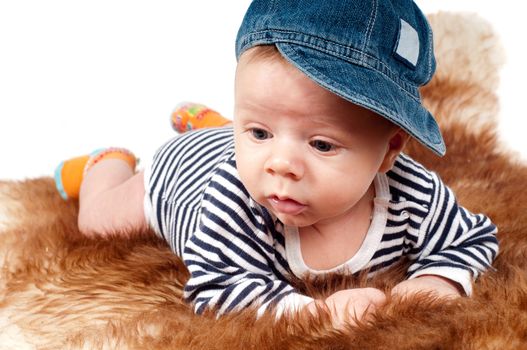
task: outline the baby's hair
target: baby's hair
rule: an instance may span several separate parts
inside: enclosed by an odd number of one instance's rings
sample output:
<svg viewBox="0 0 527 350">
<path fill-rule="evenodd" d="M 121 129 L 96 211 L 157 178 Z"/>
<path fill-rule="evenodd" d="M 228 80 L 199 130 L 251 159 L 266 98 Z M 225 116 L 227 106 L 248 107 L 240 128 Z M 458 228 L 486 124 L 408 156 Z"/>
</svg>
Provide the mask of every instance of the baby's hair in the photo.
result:
<svg viewBox="0 0 527 350">
<path fill-rule="evenodd" d="M 251 63 L 254 61 L 281 61 L 285 62 L 286 60 L 281 54 L 278 49 L 275 45 L 271 44 L 272 45 L 261 45 L 255 46 L 249 49 L 243 54 L 247 56 L 247 63 Z"/>
</svg>

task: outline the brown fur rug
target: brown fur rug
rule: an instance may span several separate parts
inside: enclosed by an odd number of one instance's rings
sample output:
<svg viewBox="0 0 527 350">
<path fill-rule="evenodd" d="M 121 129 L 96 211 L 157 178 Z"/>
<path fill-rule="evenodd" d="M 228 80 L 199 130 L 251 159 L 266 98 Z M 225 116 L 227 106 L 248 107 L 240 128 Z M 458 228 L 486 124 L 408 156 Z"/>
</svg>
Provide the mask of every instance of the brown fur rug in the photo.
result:
<svg viewBox="0 0 527 350">
<path fill-rule="evenodd" d="M 496 135 L 497 98 L 495 94 L 502 57 L 501 49 L 488 23 L 472 16 L 441 13 L 430 17 L 435 30 L 438 71 L 436 77 L 422 92 L 427 104 L 439 119 L 448 149 L 447 157 L 440 159 L 416 144 L 409 145 L 407 153 L 441 174 L 443 180 L 453 188 L 462 204 L 474 212 L 486 212 L 498 226 L 501 251 L 492 270 L 476 282 L 473 297 L 452 301 L 436 300 L 429 295 L 393 300 L 377 312 L 370 322 L 339 331 L 333 330 L 327 318 L 309 319 L 300 315 L 275 322 L 271 315 L 255 321 L 253 309 L 216 320 L 212 315 L 197 316 L 181 301 L 181 289 L 187 277 L 186 269 L 161 241 L 146 232 L 132 238 L 89 239 L 80 236 L 76 226 L 77 204 L 60 200 L 50 177 L 19 182 L 0 181 L 0 349 L 116 349 L 455 349 L 527 349 L 527 165 L 521 163 L 498 142 Z M 325 281 L 298 282 L 300 288 L 311 294 L 324 294 L 341 287 L 369 284 L 388 289 L 403 277 L 402 266 L 371 281 L 336 276 Z"/>
</svg>

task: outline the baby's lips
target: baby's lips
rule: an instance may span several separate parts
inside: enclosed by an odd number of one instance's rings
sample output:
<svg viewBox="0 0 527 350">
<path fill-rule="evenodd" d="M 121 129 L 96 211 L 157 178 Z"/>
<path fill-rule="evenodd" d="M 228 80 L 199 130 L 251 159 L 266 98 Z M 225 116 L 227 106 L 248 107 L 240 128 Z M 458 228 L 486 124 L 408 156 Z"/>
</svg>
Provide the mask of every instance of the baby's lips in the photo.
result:
<svg viewBox="0 0 527 350">
<path fill-rule="evenodd" d="M 297 215 L 305 209 L 307 206 L 293 199 L 287 198 L 281 198 L 275 195 L 268 197 L 270 203 L 273 208 L 279 213 L 293 215 Z"/>
</svg>

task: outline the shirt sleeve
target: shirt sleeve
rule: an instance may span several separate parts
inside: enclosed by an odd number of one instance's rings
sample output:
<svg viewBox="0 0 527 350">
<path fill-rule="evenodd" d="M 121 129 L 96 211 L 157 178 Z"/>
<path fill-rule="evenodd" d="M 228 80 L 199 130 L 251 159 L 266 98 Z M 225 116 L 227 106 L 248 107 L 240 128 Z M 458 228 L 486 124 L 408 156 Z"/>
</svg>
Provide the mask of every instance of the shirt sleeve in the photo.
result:
<svg viewBox="0 0 527 350">
<path fill-rule="evenodd" d="M 472 294 L 472 281 L 490 267 L 498 252 L 497 229 L 488 217 L 481 214 L 473 214 L 458 204 L 452 191 L 440 181 L 437 175 L 433 174 L 434 189 L 429 212 L 422 225 L 418 245 L 417 260 L 409 267 L 408 274 L 409 279 L 428 274 L 441 276 L 461 284 L 467 296 Z"/>
<path fill-rule="evenodd" d="M 199 227 L 186 244 L 183 259 L 190 272 L 190 278 L 185 287 L 184 292 L 185 299 L 193 304 L 196 313 L 201 313 L 207 309 L 212 309 L 220 315 L 245 308 L 249 306 L 256 306 L 260 315 L 270 306 L 279 307 L 279 311 L 296 308 L 308 302 L 307 297 L 302 296 L 286 281 L 287 267 L 285 261 L 276 256 L 275 242 L 270 231 L 270 222 L 261 212 L 261 208 L 251 205 L 247 194 L 234 174 L 224 171 L 212 179 L 204 195 Z"/>
</svg>

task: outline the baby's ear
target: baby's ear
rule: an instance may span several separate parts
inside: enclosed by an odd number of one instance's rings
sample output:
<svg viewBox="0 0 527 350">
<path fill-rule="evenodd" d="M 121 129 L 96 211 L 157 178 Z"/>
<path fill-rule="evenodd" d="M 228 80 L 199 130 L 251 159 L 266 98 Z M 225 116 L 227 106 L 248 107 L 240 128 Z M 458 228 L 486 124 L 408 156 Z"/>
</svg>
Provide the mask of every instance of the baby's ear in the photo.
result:
<svg viewBox="0 0 527 350">
<path fill-rule="evenodd" d="M 409 135 L 404 130 L 397 126 L 390 134 L 386 154 L 382 163 L 379 169 L 379 172 L 384 173 L 392 169 L 393 166 L 397 157 L 402 151 L 406 145 L 409 140 Z"/>
</svg>

